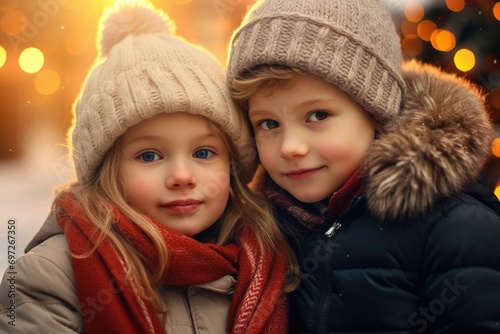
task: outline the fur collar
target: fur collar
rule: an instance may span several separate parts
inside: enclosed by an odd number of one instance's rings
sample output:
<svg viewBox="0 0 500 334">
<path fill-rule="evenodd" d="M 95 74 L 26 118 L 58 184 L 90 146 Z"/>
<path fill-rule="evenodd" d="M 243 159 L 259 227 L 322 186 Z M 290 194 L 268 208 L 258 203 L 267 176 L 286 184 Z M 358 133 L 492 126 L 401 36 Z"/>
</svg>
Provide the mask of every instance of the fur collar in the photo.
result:
<svg viewBox="0 0 500 334">
<path fill-rule="evenodd" d="M 387 125 L 384 133 L 374 143 L 367 153 L 363 168 L 365 172 L 365 192 L 370 210 L 381 219 L 400 219 L 404 217 L 412 217 L 426 212 L 438 199 L 449 196 L 460 191 L 468 184 L 478 177 L 489 155 L 492 136 L 491 124 L 485 108 L 484 97 L 477 88 L 462 78 L 441 71 L 434 67 L 413 61 L 403 65 L 403 74 L 407 89 L 405 97 L 405 107 L 400 117 Z"/>
<path fill-rule="evenodd" d="M 478 177 L 489 156 L 492 133 L 491 123 L 486 110 L 483 94 L 473 85 L 461 77 L 444 72 L 432 66 L 411 61 L 403 65 L 403 74 L 406 85 L 405 106 L 399 117 L 387 125 L 379 139 L 374 142 L 367 153 L 363 166 L 364 174 L 364 191 L 370 211 L 382 220 L 398 220 L 417 216 L 426 212 L 440 199 L 458 192 Z M 265 172 L 260 166 L 250 186 L 255 189 L 263 192 Z"/>
</svg>

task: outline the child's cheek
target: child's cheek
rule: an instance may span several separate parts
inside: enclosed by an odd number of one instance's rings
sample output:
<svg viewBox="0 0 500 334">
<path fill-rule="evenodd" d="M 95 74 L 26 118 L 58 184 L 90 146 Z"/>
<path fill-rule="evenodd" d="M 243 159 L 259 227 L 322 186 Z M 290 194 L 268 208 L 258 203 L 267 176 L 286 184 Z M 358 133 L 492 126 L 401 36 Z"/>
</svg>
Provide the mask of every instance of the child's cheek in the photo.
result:
<svg viewBox="0 0 500 334">
<path fill-rule="evenodd" d="M 150 179 L 142 175 L 138 175 L 135 173 L 128 173 L 125 180 L 124 184 L 125 196 L 126 200 L 131 204 L 137 203 L 138 204 L 148 201 L 152 196 L 155 188 Z"/>
<path fill-rule="evenodd" d="M 276 137 L 273 131 L 258 130 L 256 134 L 256 142 L 258 150 L 262 148 L 270 147 L 271 144 L 275 141 Z"/>
<path fill-rule="evenodd" d="M 335 166 L 341 170 L 353 171 L 360 166 L 364 158 L 365 153 L 365 149 L 358 145 L 352 145 L 348 143 L 340 141 L 318 146 L 319 152 L 331 165 Z"/>
</svg>

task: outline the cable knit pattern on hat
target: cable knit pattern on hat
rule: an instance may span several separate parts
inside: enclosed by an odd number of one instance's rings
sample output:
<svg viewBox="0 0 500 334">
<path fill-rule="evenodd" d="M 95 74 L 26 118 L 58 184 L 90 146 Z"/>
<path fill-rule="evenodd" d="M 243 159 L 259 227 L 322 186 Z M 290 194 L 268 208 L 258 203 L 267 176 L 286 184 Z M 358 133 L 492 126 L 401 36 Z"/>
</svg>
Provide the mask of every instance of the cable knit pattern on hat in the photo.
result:
<svg viewBox="0 0 500 334">
<path fill-rule="evenodd" d="M 340 88 L 356 101 L 379 122 L 385 124 L 400 112 L 405 88 L 401 72 L 402 65 L 400 42 L 389 12 L 377 0 L 267 0 L 257 2 L 248 13 L 239 29 L 233 34 L 228 64 L 227 77 L 229 88 L 234 79 L 261 65 L 283 65 L 304 70 L 318 76 Z"/>
<path fill-rule="evenodd" d="M 87 77 L 84 89 L 74 106 L 75 121 L 70 131 L 71 139 L 72 156 L 79 182 L 86 182 L 94 178 L 99 165 L 112 144 L 130 127 L 161 113 L 185 112 L 203 116 L 221 126 L 222 130 L 228 134 L 240 155 L 240 169 L 249 179 L 253 171 L 255 156 L 253 145 L 243 117 L 237 112 L 226 88 L 223 69 L 213 56 L 173 34 L 173 25 L 165 15 L 148 7 L 135 6 L 122 8 L 113 12 L 101 22 L 101 55 Z"/>
</svg>

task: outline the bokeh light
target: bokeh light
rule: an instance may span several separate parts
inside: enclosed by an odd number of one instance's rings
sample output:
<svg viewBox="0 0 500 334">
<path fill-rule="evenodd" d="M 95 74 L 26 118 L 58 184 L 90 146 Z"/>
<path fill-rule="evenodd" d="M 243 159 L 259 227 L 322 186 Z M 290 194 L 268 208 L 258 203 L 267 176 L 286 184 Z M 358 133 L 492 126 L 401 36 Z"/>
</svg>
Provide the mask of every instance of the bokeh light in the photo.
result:
<svg viewBox="0 0 500 334">
<path fill-rule="evenodd" d="M 416 56 L 422 52 L 423 48 L 423 44 L 421 39 L 416 35 L 409 35 L 404 38 L 401 43 L 402 44 L 402 48 L 405 53 L 406 54 L 410 56 Z"/>
<path fill-rule="evenodd" d="M 460 49 L 455 53 L 454 60 L 455 66 L 461 71 L 466 72 L 470 70 L 474 67 L 476 62 L 475 57 L 473 52 L 467 49 Z"/>
<path fill-rule="evenodd" d="M 499 158 L 500 158 L 500 138 L 495 138 L 492 144 L 492 151 L 493 155 Z"/>
<path fill-rule="evenodd" d="M 57 91 L 60 86 L 61 81 L 59 75 L 56 71 L 49 69 L 44 69 L 36 74 L 34 81 L 34 85 L 37 92 L 43 95 L 50 95 Z"/>
<path fill-rule="evenodd" d="M 458 12 L 464 9 L 465 5 L 465 1 L 463 0 L 446 0 L 446 5 L 448 8 L 449 9 L 454 12 Z"/>
<path fill-rule="evenodd" d="M 414 1 L 409 1 L 405 6 L 404 13 L 407 19 L 412 22 L 418 22 L 422 20 L 424 16 L 424 9 L 422 5 L 418 2 Z"/>
<path fill-rule="evenodd" d="M 496 197 L 500 199 L 500 182 L 498 182 L 495 186 L 494 193 L 496 196 Z"/>
<path fill-rule="evenodd" d="M 495 18 L 500 21 L 500 2 L 498 2 L 494 5 L 493 9 L 493 13 Z"/>
<path fill-rule="evenodd" d="M 500 88 L 497 88 L 491 92 L 488 99 L 489 103 L 495 108 L 496 108 L 500 109 Z"/>
<path fill-rule="evenodd" d="M 439 51 L 444 52 L 448 52 L 454 49 L 456 45 L 456 40 L 454 34 L 447 30 L 443 29 L 436 29 L 431 35 L 431 43 L 434 48 Z"/>
<path fill-rule="evenodd" d="M 31 47 L 22 51 L 19 57 L 19 65 L 21 69 L 25 72 L 30 74 L 38 72 L 42 68 L 44 64 L 44 55 L 38 48 Z"/>
<path fill-rule="evenodd" d="M 402 32 L 404 36 L 417 35 L 417 27 L 418 27 L 417 23 L 408 20 L 404 20 L 401 25 L 401 32 Z"/>
<path fill-rule="evenodd" d="M 27 20 L 25 15 L 22 11 L 18 10 L 13 10 L 5 13 L 2 17 L 0 23 L 1 28 L 6 34 L 11 35 L 16 35 L 22 32 L 26 26 Z"/>
<path fill-rule="evenodd" d="M 432 33 L 436 30 L 437 30 L 437 27 L 435 23 L 429 20 L 424 20 L 419 23 L 417 27 L 417 33 L 420 38 L 425 41 L 430 41 Z"/>
<path fill-rule="evenodd" d="M 5 49 L 0 45 L 0 68 L 2 68 L 5 63 L 7 58 L 7 54 Z"/>
</svg>

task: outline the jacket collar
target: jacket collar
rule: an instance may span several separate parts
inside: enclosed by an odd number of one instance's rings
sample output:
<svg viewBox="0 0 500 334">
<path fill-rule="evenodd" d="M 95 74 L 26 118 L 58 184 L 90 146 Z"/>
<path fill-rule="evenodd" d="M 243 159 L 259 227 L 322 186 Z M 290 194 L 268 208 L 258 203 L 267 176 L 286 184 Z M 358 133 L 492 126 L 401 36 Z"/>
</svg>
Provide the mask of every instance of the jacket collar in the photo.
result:
<svg viewBox="0 0 500 334">
<path fill-rule="evenodd" d="M 46 240 L 55 235 L 59 234 L 63 234 L 62 228 L 57 224 L 56 219 L 53 213 L 51 212 L 46 219 L 39 230 L 33 238 L 28 244 L 25 249 L 25 253 L 28 253 L 32 249 Z"/>
</svg>

